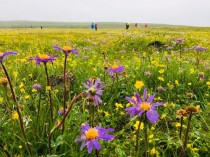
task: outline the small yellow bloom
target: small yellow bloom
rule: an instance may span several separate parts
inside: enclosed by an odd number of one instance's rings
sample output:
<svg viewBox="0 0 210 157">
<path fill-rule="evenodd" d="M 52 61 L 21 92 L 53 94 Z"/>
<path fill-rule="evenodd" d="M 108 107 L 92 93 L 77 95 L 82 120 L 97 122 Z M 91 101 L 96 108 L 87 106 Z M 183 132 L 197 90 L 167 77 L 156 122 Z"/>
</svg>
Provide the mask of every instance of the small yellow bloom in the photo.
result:
<svg viewBox="0 0 210 157">
<path fill-rule="evenodd" d="M 164 78 L 162 77 L 158 77 L 158 80 L 163 81 L 164 81 Z"/>
<path fill-rule="evenodd" d="M 13 120 L 17 120 L 19 117 L 18 113 L 16 111 L 12 113 L 12 118 Z"/>
<path fill-rule="evenodd" d="M 124 108 L 122 104 L 116 103 L 115 104 L 116 108 Z"/>
<path fill-rule="evenodd" d="M 156 154 L 156 149 L 153 147 L 150 151 L 151 156 L 152 155 Z"/>
<path fill-rule="evenodd" d="M 126 108 L 131 106 L 130 102 L 129 104 L 128 102 L 126 105 Z"/>
<path fill-rule="evenodd" d="M 196 71 L 192 68 L 190 70 L 191 75 L 192 74 Z"/>
<path fill-rule="evenodd" d="M 54 92 L 56 94 L 60 91 L 57 89 L 55 89 Z"/>
<path fill-rule="evenodd" d="M 153 139 L 154 135 L 155 134 L 152 134 L 148 136 L 149 139 Z"/>
<path fill-rule="evenodd" d="M 84 110 L 86 111 L 84 112 L 89 113 L 89 110 L 87 109 Z"/>
<path fill-rule="evenodd" d="M 25 89 L 23 88 L 21 88 L 20 91 L 21 93 L 25 93 Z"/>
<path fill-rule="evenodd" d="M 122 111 L 121 110 L 120 115 L 124 115 L 126 114 Z"/>
<path fill-rule="evenodd" d="M 206 82 L 206 85 L 209 86 L 210 86 L 210 81 Z"/>
<path fill-rule="evenodd" d="M 175 83 L 178 87 L 179 85 L 179 84 L 178 80 L 175 80 Z"/>
<path fill-rule="evenodd" d="M 189 82 L 188 85 L 191 86 L 193 84 Z"/>
<path fill-rule="evenodd" d="M 98 109 L 98 113 L 102 113 L 103 111 L 104 110 Z"/>
<path fill-rule="evenodd" d="M 28 95 L 26 95 L 25 98 L 27 100 L 31 97 Z"/>
<path fill-rule="evenodd" d="M 172 101 L 170 104 L 174 109 L 175 105 Z"/>
<path fill-rule="evenodd" d="M 154 131 L 155 129 L 155 127 L 151 127 L 151 130 Z"/>
<path fill-rule="evenodd" d="M 200 150 L 197 148 L 192 148 L 192 151 L 196 152 Z"/>
<path fill-rule="evenodd" d="M 106 111 L 104 111 L 106 117 L 109 116 L 111 115 Z"/>
<path fill-rule="evenodd" d="M 187 144 L 187 148 L 191 148 L 191 144 Z"/>
<path fill-rule="evenodd" d="M 137 80 L 135 84 L 135 88 L 137 89 L 141 89 L 144 85 L 144 82 L 143 81 L 139 81 Z"/>
<path fill-rule="evenodd" d="M 182 125 L 178 122 L 176 122 L 175 125 L 176 127 L 180 127 Z"/>
<path fill-rule="evenodd" d="M 138 128 L 140 121 L 136 121 L 135 125 L 134 123 L 134 127 L 137 131 L 138 129 Z M 141 121 L 140 130 L 143 130 L 144 128 L 144 123 L 142 122 Z"/>
<path fill-rule="evenodd" d="M 161 116 L 161 120 L 162 119 L 166 118 L 167 115 L 166 114 L 162 114 Z"/>
<path fill-rule="evenodd" d="M 164 72 L 164 69 L 160 69 L 158 72 L 161 74 L 165 73 Z"/>
<path fill-rule="evenodd" d="M 50 91 L 51 90 L 51 86 L 46 86 L 46 91 Z"/>
<path fill-rule="evenodd" d="M 18 72 L 13 72 L 13 75 L 16 79 L 18 75 Z"/>
<path fill-rule="evenodd" d="M 24 87 L 24 85 L 22 81 L 19 86 L 20 89 Z"/>
<path fill-rule="evenodd" d="M 3 98 L 1 96 L 0 98 L 0 103 L 4 102 L 3 101 Z"/>
<path fill-rule="evenodd" d="M 38 91 L 36 89 L 32 89 L 33 94 L 34 93 Z"/>
<path fill-rule="evenodd" d="M 22 145 L 18 145 L 20 146 L 17 148 L 22 149 Z"/>
<path fill-rule="evenodd" d="M 166 107 L 169 105 L 166 103 L 164 103 L 163 106 Z"/>
</svg>

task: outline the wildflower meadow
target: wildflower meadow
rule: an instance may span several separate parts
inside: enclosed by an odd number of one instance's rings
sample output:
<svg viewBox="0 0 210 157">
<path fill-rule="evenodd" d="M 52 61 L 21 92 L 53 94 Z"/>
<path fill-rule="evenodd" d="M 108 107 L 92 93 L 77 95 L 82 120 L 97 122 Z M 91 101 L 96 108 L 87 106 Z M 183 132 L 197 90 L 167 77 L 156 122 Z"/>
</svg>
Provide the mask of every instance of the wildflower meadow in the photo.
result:
<svg viewBox="0 0 210 157">
<path fill-rule="evenodd" d="M 94 31 L 87 29 L 47 29 L 28 28 L 24 29 L 0 29 L 0 151 L 0 157 L 86 157 L 166 157 L 210 157 L 210 151 L 210 30 L 199 28 L 144 28 L 138 29 L 132 28 L 128 30 L 115 28 L 111 29 L 101 29 Z"/>
</svg>

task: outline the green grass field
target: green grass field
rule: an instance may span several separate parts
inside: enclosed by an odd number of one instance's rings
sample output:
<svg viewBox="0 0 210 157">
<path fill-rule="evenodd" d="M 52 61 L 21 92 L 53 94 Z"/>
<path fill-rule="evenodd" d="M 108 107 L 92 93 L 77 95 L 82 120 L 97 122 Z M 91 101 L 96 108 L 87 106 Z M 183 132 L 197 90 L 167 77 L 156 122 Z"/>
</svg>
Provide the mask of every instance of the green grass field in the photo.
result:
<svg viewBox="0 0 210 157">
<path fill-rule="evenodd" d="M 210 113 L 210 35 L 209 28 L 193 27 L 173 27 L 167 26 L 143 28 L 125 30 L 123 22 L 115 25 L 109 23 L 99 24 L 99 31 L 89 30 L 89 23 L 70 25 L 72 29 L 66 28 L 48 28 L 40 29 L 41 23 L 36 23 L 36 28 L 0 28 L 0 64 L 0 156 L 24 157 L 28 156 L 73 157 L 97 156 L 104 157 L 132 157 L 139 156 L 176 157 L 180 156 L 195 157 L 210 157 Z M 115 131 L 106 132 L 116 138 L 103 137 L 101 131 L 96 126 L 115 129 Z M 0 22 L 0 27 L 23 27 L 25 22 L 13 24 Z M 79 149 L 84 141 L 91 147 L 90 143 L 92 142 L 93 151 L 89 154 L 87 148 Z M 81 134 L 81 126 L 83 126 L 82 142 L 74 142 Z M 84 126 L 89 122 L 91 129 L 84 131 Z M 34 89 L 33 84 L 40 84 L 42 89 Z M 58 52 L 52 47 L 58 45 L 62 49 Z M 152 106 L 157 102 L 160 106 L 156 107 L 157 113 Z M 55 23 L 45 23 L 49 27 L 54 27 Z M 68 23 L 62 23 L 59 27 L 68 27 Z M 17 55 L 10 55 L 4 52 L 17 52 Z M 78 50 L 79 56 L 75 56 L 73 49 Z M 100 141 L 101 149 L 97 146 L 96 140 Z M 83 83 L 87 84 L 87 80 L 91 80 L 88 88 Z M 99 79 L 105 86 L 96 83 Z M 37 65 L 35 60 L 41 61 L 40 65 Z M 139 93 L 141 102 L 138 98 L 135 93 Z M 64 117 L 64 104 L 67 104 Z M 154 41 L 162 43 L 155 46 Z M 142 95 L 147 88 L 147 95 Z M 46 54 L 57 56 L 52 58 Z M 117 71 L 122 65 L 123 69 Z M 155 93 L 154 99 L 150 97 Z M 148 102 L 144 97 L 150 98 Z M 129 110 L 131 106 L 133 115 Z M 31 23 L 25 26 L 30 27 Z M 30 60 L 32 56 L 34 60 Z M 7 79 L 11 79 L 11 83 Z"/>
</svg>

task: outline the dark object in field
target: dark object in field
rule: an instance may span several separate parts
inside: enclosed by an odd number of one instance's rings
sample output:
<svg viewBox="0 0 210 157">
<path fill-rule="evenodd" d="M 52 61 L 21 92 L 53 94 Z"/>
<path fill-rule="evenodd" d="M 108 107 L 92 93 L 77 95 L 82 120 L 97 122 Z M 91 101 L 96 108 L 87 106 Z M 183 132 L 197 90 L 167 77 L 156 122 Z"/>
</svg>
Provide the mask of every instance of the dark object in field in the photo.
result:
<svg viewBox="0 0 210 157">
<path fill-rule="evenodd" d="M 165 43 L 159 41 L 155 41 L 150 43 L 146 46 L 149 47 L 162 48 L 165 46 Z"/>
</svg>

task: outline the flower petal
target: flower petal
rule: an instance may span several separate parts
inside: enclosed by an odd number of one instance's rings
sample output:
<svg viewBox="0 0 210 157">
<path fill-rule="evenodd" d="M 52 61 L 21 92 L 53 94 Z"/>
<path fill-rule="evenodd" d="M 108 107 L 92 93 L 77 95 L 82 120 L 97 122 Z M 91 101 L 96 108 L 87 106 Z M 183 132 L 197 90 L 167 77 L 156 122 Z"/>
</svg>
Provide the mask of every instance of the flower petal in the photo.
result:
<svg viewBox="0 0 210 157">
<path fill-rule="evenodd" d="M 159 116 L 156 110 L 154 110 L 150 109 L 152 110 L 147 111 L 146 115 L 150 122 L 154 124 L 155 123 L 158 121 Z"/>
</svg>

